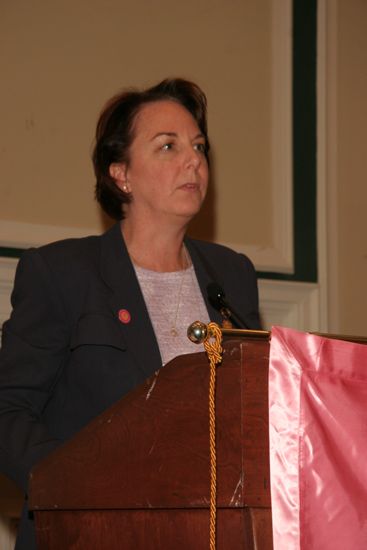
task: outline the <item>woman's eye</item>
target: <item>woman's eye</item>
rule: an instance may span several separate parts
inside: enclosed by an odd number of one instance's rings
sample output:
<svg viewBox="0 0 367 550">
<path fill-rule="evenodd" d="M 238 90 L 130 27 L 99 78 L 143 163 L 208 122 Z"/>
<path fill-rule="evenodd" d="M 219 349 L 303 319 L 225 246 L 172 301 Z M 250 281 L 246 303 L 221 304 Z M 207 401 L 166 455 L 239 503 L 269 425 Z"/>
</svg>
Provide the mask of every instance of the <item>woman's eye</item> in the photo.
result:
<svg viewBox="0 0 367 550">
<path fill-rule="evenodd" d="M 163 150 L 166 151 L 171 150 L 173 147 L 173 143 L 165 143 L 162 147 Z"/>
<path fill-rule="evenodd" d="M 206 150 L 206 147 L 205 143 L 200 143 L 202 142 L 195 144 L 194 148 L 201 153 L 205 154 Z"/>
</svg>

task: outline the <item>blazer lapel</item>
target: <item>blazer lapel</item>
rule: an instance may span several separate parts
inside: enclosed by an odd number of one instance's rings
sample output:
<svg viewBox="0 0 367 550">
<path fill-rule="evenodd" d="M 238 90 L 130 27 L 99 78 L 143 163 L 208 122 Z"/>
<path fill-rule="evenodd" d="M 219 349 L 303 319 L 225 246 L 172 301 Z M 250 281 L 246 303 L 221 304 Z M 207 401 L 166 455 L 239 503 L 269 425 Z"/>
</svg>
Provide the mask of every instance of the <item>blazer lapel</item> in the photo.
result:
<svg viewBox="0 0 367 550">
<path fill-rule="evenodd" d="M 154 332 L 140 287 L 121 232 L 120 224 L 117 223 L 101 237 L 101 250 L 100 267 L 102 277 L 111 290 L 110 306 L 113 316 L 119 324 L 125 342 L 139 369 L 148 377 L 162 366 L 162 362 L 157 341 Z"/>
</svg>

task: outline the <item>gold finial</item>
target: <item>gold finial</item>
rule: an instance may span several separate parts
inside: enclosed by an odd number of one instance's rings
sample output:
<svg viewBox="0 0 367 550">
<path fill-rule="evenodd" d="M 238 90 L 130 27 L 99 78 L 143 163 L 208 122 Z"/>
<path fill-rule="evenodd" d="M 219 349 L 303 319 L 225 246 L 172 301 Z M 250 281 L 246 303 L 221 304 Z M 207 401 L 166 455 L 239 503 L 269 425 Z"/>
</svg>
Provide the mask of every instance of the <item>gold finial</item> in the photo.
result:
<svg viewBox="0 0 367 550">
<path fill-rule="evenodd" d="M 207 325 L 206 324 L 199 321 L 195 321 L 188 327 L 187 331 L 187 335 L 191 342 L 198 344 L 202 343 L 207 339 L 208 335 Z"/>
</svg>

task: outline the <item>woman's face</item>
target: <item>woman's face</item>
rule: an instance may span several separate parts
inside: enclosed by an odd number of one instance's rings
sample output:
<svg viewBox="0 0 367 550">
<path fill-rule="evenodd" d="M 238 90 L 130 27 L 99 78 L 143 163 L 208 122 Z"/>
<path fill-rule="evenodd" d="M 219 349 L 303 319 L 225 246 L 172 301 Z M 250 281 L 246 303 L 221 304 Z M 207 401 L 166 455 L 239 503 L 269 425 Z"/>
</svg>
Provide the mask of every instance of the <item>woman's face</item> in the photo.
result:
<svg viewBox="0 0 367 550">
<path fill-rule="evenodd" d="M 140 216 L 148 223 L 158 219 L 162 222 L 162 217 L 186 223 L 199 211 L 206 194 L 208 182 L 208 166 L 205 154 L 205 139 L 192 115 L 181 104 L 168 100 L 149 103 L 143 106 L 137 115 L 134 127 L 134 138 L 130 147 L 130 160 L 128 164 L 111 165 L 110 171 L 116 182 L 123 189 L 132 193 L 132 201 L 127 207 L 127 217 Z"/>
</svg>

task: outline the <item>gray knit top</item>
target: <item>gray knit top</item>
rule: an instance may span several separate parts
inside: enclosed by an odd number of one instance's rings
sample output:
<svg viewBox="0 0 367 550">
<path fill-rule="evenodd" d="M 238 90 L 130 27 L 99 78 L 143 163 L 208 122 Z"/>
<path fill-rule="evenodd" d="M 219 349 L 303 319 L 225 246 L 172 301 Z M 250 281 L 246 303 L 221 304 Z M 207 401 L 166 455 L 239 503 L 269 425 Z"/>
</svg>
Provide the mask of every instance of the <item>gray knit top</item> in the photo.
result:
<svg viewBox="0 0 367 550">
<path fill-rule="evenodd" d="M 157 272 L 134 265 L 135 270 L 145 301 L 160 349 L 163 365 L 178 355 L 203 351 L 203 345 L 194 344 L 187 338 L 187 328 L 193 322 L 198 320 L 206 323 L 210 321 L 207 309 L 192 265 L 186 269 L 173 272 Z"/>
</svg>

